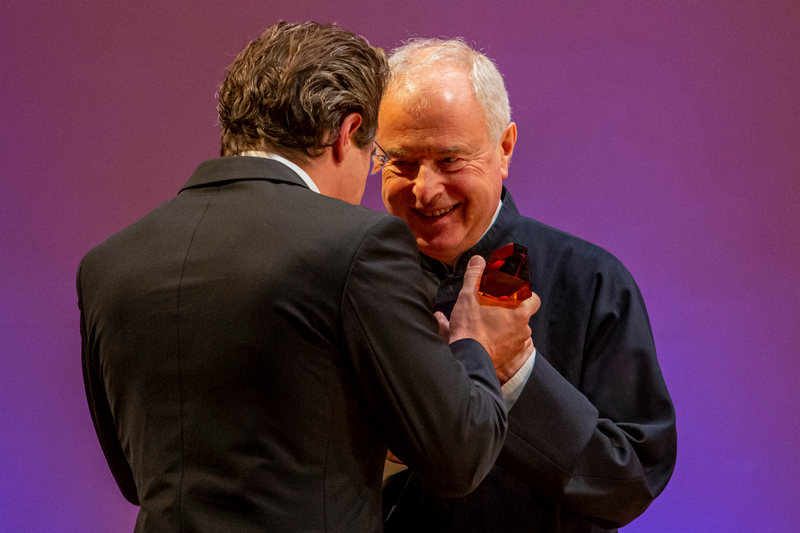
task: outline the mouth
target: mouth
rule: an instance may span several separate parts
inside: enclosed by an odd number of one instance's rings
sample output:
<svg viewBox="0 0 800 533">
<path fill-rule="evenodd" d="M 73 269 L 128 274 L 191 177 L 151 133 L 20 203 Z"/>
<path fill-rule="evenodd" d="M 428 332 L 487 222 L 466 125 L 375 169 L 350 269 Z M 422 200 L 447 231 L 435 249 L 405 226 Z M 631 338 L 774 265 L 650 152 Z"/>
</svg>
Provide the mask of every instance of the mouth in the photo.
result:
<svg viewBox="0 0 800 533">
<path fill-rule="evenodd" d="M 414 212 L 423 217 L 428 218 L 437 218 L 442 217 L 446 215 L 454 210 L 460 206 L 460 204 L 456 204 L 451 206 L 443 208 L 435 209 L 414 209 Z"/>
</svg>

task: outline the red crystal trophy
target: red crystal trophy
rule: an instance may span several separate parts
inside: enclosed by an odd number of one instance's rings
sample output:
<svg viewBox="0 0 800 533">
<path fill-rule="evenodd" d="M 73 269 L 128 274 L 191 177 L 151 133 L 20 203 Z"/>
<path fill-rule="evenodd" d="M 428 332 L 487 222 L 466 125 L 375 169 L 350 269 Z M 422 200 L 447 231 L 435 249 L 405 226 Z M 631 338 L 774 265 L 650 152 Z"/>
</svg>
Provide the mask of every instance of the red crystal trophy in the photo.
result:
<svg viewBox="0 0 800 533">
<path fill-rule="evenodd" d="M 480 282 L 478 293 L 497 302 L 510 303 L 524 300 L 531 296 L 530 280 L 527 250 L 524 246 L 514 243 L 510 243 L 492 252 L 490 256 Z"/>
</svg>

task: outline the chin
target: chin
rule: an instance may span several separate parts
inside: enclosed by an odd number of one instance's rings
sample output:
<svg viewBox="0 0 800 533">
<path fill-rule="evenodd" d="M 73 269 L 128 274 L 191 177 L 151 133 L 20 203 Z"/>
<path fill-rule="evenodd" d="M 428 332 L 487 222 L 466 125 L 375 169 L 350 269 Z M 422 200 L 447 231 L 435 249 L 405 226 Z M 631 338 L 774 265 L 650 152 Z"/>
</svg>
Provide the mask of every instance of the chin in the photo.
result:
<svg viewBox="0 0 800 533">
<path fill-rule="evenodd" d="M 420 251 L 426 255 L 433 258 L 446 263 L 452 263 L 460 255 L 454 247 L 437 245 L 432 245 L 425 242 L 421 242 L 418 238 L 418 246 Z"/>
</svg>

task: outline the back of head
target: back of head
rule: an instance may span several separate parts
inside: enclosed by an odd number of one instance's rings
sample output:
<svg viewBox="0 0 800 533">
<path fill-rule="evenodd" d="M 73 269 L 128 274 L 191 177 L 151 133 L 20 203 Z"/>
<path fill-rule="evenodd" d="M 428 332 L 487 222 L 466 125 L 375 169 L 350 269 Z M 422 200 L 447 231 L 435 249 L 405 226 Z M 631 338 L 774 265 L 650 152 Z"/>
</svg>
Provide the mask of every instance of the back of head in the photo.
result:
<svg viewBox="0 0 800 533">
<path fill-rule="evenodd" d="M 343 118 L 354 112 L 362 114 L 362 123 L 354 139 L 359 148 L 365 146 L 373 139 L 377 125 L 377 113 L 388 75 L 388 66 L 382 49 L 372 47 L 363 38 L 336 26 L 311 22 L 300 24 L 281 22 L 269 28 L 242 51 L 231 66 L 218 94 L 218 112 L 222 135 L 222 156 L 235 155 L 248 150 L 272 151 L 300 163 L 316 157 L 335 141 Z"/>
<path fill-rule="evenodd" d="M 421 89 L 431 76 L 435 78 L 438 72 L 447 68 L 455 68 L 468 75 L 474 93 L 484 112 L 489 135 L 493 142 L 498 142 L 511 119 L 509 102 L 502 76 L 492 60 L 471 48 L 461 38 L 447 40 L 437 39 L 413 39 L 392 51 L 389 58 L 389 63 L 391 70 L 390 89 L 404 88 L 414 90 Z"/>
</svg>

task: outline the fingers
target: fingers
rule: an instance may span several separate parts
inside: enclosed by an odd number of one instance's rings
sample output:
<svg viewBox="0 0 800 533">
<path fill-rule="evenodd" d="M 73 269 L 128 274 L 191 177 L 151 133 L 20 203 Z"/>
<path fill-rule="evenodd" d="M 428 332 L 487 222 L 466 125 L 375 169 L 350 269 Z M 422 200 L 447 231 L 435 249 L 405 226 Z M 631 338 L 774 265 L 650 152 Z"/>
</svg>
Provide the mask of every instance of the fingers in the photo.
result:
<svg viewBox="0 0 800 533">
<path fill-rule="evenodd" d="M 522 305 L 528 313 L 528 316 L 532 316 L 540 309 L 541 301 L 539 297 L 536 293 L 532 293 L 531 296 L 522 302 Z"/>
<path fill-rule="evenodd" d="M 497 361 L 493 360 L 498 379 L 502 385 L 514 376 L 530 357 L 534 350 L 532 338 L 528 337 L 522 345 L 522 349 L 507 359 Z"/>
<path fill-rule="evenodd" d="M 486 264 L 485 259 L 478 255 L 476 255 L 471 257 L 466 269 L 464 276 L 463 288 L 472 291 L 473 293 L 477 293 L 481 277 Z"/>
<path fill-rule="evenodd" d="M 525 347 L 524 345 L 523 353 L 526 357 L 533 353 L 534 349 L 535 349 L 532 338 L 528 336 L 528 338 L 525 342 Z"/>
<path fill-rule="evenodd" d="M 443 313 L 439 311 L 435 311 L 434 316 L 438 323 L 438 331 L 441 338 L 445 340 L 445 342 L 449 342 L 450 332 L 450 326 L 449 321 Z"/>
</svg>

